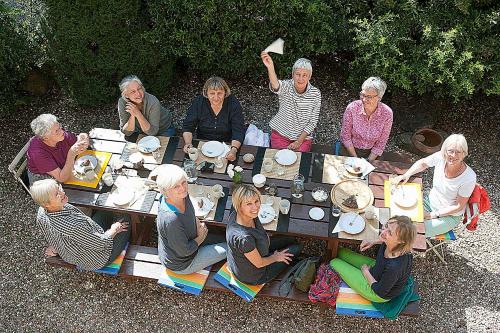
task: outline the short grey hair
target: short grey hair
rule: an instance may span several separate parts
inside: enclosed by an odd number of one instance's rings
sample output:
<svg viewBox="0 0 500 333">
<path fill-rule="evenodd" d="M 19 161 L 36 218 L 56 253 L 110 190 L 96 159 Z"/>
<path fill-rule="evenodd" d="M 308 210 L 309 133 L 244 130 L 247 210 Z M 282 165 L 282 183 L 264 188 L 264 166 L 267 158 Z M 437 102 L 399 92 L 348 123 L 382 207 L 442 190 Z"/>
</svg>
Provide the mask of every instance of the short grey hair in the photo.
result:
<svg viewBox="0 0 500 333">
<path fill-rule="evenodd" d="M 292 75 L 298 69 L 304 69 L 310 72 L 311 76 L 312 74 L 312 65 L 311 61 L 305 58 L 299 58 L 294 64 L 292 70 Z"/>
<path fill-rule="evenodd" d="M 59 189 L 60 185 L 53 179 L 45 179 L 39 180 L 34 182 L 30 189 L 31 196 L 36 203 L 44 208 L 50 201 L 50 195 L 55 191 Z"/>
<path fill-rule="evenodd" d="M 51 114 L 42 114 L 37 117 L 31 122 L 31 128 L 34 134 L 38 137 L 42 139 L 45 138 L 46 135 L 52 127 L 55 124 L 59 123 L 57 117 Z"/>
<path fill-rule="evenodd" d="M 157 177 L 156 182 L 159 189 L 163 194 L 167 191 L 173 188 L 178 183 L 183 180 L 187 180 L 187 175 L 185 171 L 180 167 L 176 165 L 172 164 L 165 164 L 158 167 Z"/>
<path fill-rule="evenodd" d="M 450 146 L 454 145 L 458 147 L 463 153 L 464 157 L 468 156 L 468 145 L 464 135 L 460 134 L 452 134 L 446 138 L 443 143 L 441 149 L 441 153 L 443 158 L 446 159 L 447 155 L 446 151 L 448 150 Z"/>
<path fill-rule="evenodd" d="M 125 99 L 125 92 L 128 87 L 129 84 L 133 81 L 137 82 L 142 88 L 144 92 L 146 91 L 142 82 L 136 75 L 129 75 L 122 79 L 122 80 L 119 85 L 119 88 L 121 92 L 121 96 Z"/>
<path fill-rule="evenodd" d="M 381 100 L 385 93 L 387 86 L 387 84 L 379 77 L 370 77 L 366 80 L 365 80 L 361 87 L 362 91 L 373 90 L 377 91 L 377 95 Z"/>
<path fill-rule="evenodd" d="M 225 98 L 231 94 L 231 91 L 228 85 L 225 80 L 220 77 L 216 76 L 212 76 L 206 81 L 203 88 L 202 93 L 204 97 L 208 97 L 208 90 L 224 90 L 225 94 Z"/>
</svg>

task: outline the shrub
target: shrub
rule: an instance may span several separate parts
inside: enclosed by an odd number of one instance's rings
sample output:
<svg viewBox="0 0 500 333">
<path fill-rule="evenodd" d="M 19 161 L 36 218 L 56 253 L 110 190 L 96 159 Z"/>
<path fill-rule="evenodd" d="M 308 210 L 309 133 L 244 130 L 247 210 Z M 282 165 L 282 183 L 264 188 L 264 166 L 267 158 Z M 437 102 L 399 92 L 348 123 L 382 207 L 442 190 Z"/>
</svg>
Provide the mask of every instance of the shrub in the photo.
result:
<svg viewBox="0 0 500 333">
<path fill-rule="evenodd" d="M 47 10 L 45 31 L 48 39 L 48 48 L 56 73 L 56 78 L 60 86 L 80 104 L 89 105 L 104 103 L 115 100 L 119 96 L 118 83 L 127 74 L 136 74 L 142 79 L 150 92 L 161 95 L 171 79 L 173 63 L 170 57 L 160 57 L 158 47 L 147 35 L 150 28 L 150 21 L 147 9 L 141 0 L 84 0 L 73 2 L 54 0 L 46 0 Z"/>
</svg>

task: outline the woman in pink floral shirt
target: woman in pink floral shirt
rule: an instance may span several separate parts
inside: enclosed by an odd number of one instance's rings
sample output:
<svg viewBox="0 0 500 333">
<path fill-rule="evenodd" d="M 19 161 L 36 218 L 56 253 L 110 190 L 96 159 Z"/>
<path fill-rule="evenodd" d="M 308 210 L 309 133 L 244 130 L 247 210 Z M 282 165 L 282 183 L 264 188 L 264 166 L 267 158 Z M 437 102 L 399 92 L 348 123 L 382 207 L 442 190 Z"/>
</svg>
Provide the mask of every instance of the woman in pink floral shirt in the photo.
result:
<svg viewBox="0 0 500 333">
<path fill-rule="evenodd" d="M 363 83 L 360 95 L 360 99 L 352 102 L 348 105 L 344 113 L 341 134 L 342 149 L 340 154 L 358 157 L 367 157 L 371 162 L 382 154 L 389 137 L 393 120 L 393 114 L 391 108 L 381 102 L 387 86 L 383 80 L 377 77 L 370 77 Z"/>
</svg>

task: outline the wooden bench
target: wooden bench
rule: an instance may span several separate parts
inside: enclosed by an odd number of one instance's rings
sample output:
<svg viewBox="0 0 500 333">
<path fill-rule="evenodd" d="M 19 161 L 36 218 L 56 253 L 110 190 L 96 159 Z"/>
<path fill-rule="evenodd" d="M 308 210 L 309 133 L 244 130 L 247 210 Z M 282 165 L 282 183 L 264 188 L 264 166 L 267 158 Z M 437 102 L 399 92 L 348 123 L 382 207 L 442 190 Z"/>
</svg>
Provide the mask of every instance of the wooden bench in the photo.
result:
<svg viewBox="0 0 500 333">
<path fill-rule="evenodd" d="M 140 279 L 157 281 L 163 268 L 159 260 L 158 255 L 157 248 L 134 245 L 130 245 L 127 252 L 118 276 L 128 279 Z M 323 303 L 311 303 L 307 294 L 294 288 L 292 288 L 288 296 L 279 295 L 278 288 L 285 271 L 274 280 L 266 284 L 257 295 L 257 297 L 269 297 L 279 299 L 321 305 L 323 310 L 329 307 Z M 214 280 L 214 276 L 219 269 L 223 263 L 219 263 L 212 266 L 210 274 L 204 288 L 208 290 L 214 290 L 227 293 L 233 293 Z M 419 301 L 408 304 L 401 314 L 401 316 L 407 316 L 416 317 L 420 315 Z M 58 257 L 48 257 L 44 260 L 48 265 L 70 268 L 75 268 L 75 266 L 67 263 Z M 415 289 L 417 287 L 415 282 Z"/>
</svg>

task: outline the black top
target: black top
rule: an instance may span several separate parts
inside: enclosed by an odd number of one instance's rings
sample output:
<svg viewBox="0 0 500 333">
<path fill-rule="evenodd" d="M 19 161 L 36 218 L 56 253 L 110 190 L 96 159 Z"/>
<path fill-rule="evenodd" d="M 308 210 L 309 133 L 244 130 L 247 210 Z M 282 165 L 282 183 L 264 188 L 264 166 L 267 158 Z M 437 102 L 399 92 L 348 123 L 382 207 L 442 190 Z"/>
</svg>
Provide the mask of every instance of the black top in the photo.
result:
<svg viewBox="0 0 500 333">
<path fill-rule="evenodd" d="M 229 142 L 232 140 L 236 140 L 243 144 L 245 134 L 244 129 L 244 119 L 241 106 L 238 100 L 232 94 L 224 99 L 221 111 L 216 116 L 211 107 L 208 98 L 201 96 L 196 96 L 187 112 L 186 117 L 183 122 L 183 132 L 189 132 L 193 133 L 196 129 L 196 135 L 198 139 L 207 140 L 211 140 Z"/>
<path fill-rule="evenodd" d="M 268 256 L 269 252 L 270 240 L 265 230 L 262 226 L 258 218 L 254 219 L 255 228 L 246 227 L 241 225 L 236 222 L 236 212 L 232 211 L 227 224 L 226 235 L 226 240 L 228 245 L 227 260 L 230 269 L 239 281 L 249 284 L 256 285 L 265 273 L 266 267 L 257 268 L 245 257 L 245 253 L 249 253 L 256 248 L 262 257 Z"/>
<path fill-rule="evenodd" d="M 376 259 L 375 266 L 371 267 L 369 271 L 377 281 L 371 285 L 372 290 L 380 297 L 386 299 L 391 299 L 399 295 L 401 291 L 406 284 L 411 272 L 413 258 L 410 253 L 405 254 L 396 258 L 385 258 L 384 253 L 387 245 L 384 242 L 380 247 Z"/>
<path fill-rule="evenodd" d="M 197 236 L 196 216 L 189 196 L 185 198 L 185 204 L 186 206 L 184 214 L 178 211 L 175 206 L 167 203 L 162 195 L 160 199 L 160 206 L 157 219 L 158 241 L 158 253 L 161 263 L 166 267 L 174 271 L 180 271 L 188 267 L 196 255 L 198 250 L 198 243 L 194 240 Z"/>
</svg>

